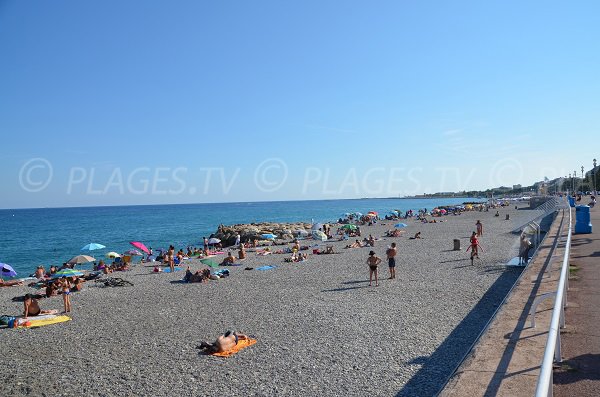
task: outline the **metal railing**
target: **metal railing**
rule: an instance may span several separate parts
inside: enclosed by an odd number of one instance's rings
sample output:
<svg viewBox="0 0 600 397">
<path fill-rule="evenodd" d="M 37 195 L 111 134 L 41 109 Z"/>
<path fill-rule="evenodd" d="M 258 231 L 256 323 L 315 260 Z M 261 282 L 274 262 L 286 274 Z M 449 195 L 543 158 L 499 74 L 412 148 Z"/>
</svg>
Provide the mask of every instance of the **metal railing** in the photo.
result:
<svg viewBox="0 0 600 397">
<path fill-rule="evenodd" d="M 572 212 L 570 206 L 568 209 L 568 230 L 563 261 L 560 274 L 549 331 L 539 376 L 536 388 L 536 397 L 543 397 L 552 396 L 553 392 L 553 363 L 562 361 L 561 351 L 560 328 L 564 328 L 565 324 L 564 315 L 564 309 L 567 303 L 566 292 L 568 288 L 568 279 L 569 261 L 572 231 Z"/>
</svg>

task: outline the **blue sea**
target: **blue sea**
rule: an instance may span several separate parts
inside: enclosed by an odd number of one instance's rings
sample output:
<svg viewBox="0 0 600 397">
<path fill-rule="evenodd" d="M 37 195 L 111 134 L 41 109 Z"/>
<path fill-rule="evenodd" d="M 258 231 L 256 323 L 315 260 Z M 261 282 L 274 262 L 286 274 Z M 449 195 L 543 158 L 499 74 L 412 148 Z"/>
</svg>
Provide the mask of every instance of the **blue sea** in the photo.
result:
<svg viewBox="0 0 600 397">
<path fill-rule="evenodd" d="M 232 224 L 258 222 L 335 221 L 347 212 L 367 212 L 373 210 L 383 214 L 395 209 L 403 211 L 425 208 L 431 209 L 438 206 L 461 204 L 467 201 L 481 201 L 473 198 L 445 198 L 441 199 L 362 199 L 229 203 L 173 205 L 118 206 L 104 207 L 55 208 L 0 210 L 0 262 L 10 264 L 21 278 L 33 272 L 38 265 L 60 265 L 75 255 L 87 254 L 101 260 L 108 251 L 123 252 L 131 248 L 129 241 L 142 241 L 147 247 L 164 248 L 172 244 L 177 248 L 200 245 L 203 237 L 215 232 L 219 224 Z M 81 252 L 83 246 L 91 242 L 103 244 L 107 248 L 90 252 Z"/>
</svg>

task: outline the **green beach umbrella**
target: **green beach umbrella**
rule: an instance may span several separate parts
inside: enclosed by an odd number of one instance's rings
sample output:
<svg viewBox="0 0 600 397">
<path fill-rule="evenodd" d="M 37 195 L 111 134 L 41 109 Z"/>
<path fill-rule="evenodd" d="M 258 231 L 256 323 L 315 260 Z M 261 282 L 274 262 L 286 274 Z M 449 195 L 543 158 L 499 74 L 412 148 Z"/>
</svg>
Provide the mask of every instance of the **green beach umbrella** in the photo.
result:
<svg viewBox="0 0 600 397">
<path fill-rule="evenodd" d="M 210 259 L 201 259 L 200 262 L 210 267 L 217 268 L 218 268 L 219 264 L 215 262 Z"/>
<path fill-rule="evenodd" d="M 342 226 L 342 229 L 355 230 L 357 229 L 357 226 L 352 224 L 346 224 Z"/>
<path fill-rule="evenodd" d="M 64 269 L 55 273 L 52 277 L 52 278 L 71 277 L 76 277 L 83 276 L 84 273 L 70 269 Z"/>
</svg>

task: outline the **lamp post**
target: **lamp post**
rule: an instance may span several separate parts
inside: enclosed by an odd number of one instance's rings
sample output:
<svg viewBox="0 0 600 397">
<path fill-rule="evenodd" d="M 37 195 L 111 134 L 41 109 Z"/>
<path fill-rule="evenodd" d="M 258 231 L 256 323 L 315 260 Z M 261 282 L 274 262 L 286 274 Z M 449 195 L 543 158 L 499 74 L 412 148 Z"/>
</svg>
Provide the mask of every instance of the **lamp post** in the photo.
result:
<svg viewBox="0 0 600 397">
<path fill-rule="evenodd" d="M 596 195 L 595 175 L 596 165 L 596 160 L 594 157 L 593 162 L 592 177 L 593 185 L 594 195 Z"/>
<path fill-rule="evenodd" d="M 576 170 L 574 170 L 573 173 L 573 191 L 575 194 L 575 190 L 576 186 L 575 184 L 576 174 Z"/>
</svg>

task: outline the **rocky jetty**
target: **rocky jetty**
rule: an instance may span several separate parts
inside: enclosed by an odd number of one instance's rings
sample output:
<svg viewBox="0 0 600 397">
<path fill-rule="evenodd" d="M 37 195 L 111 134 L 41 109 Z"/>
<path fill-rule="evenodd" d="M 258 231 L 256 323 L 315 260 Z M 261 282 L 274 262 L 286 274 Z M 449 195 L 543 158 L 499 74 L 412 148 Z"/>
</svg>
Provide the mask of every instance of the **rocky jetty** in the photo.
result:
<svg viewBox="0 0 600 397">
<path fill-rule="evenodd" d="M 219 238 L 222 242 L 223 246 L 231 246 L 235 244 L 236 236 L 239 233 L 242 242 L 251 241 L 255 239 L 259 240 L 263 240 L 262 234 L 272 234 L 276 236 L 276 239 L 291 240 L 297 236 L 310 233 L 312 224 L 302 222 L 290 223 L 282 223 L 262 222 L 260 223 L 241 224 L 229 225 L 220 225 L 215 233 L 211 237 Z"/>
</svg>

